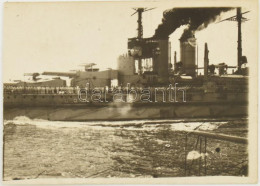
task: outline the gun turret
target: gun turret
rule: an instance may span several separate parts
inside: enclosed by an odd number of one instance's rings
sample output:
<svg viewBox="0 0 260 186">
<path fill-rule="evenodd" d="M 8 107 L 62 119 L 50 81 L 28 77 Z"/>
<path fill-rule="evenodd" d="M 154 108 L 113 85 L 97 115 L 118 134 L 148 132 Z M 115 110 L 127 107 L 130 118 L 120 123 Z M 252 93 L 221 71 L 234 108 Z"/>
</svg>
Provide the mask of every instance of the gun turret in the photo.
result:
<svg viewBox="0 0 260 186">
<path fill-rule="evenodd" d="M 41 78 L 36 78 L 41 74 L 37 73 L 24 73 L 24 76 L 31 76 L 34 81 L 36 81 L 40 79 Z"/>
</svg>

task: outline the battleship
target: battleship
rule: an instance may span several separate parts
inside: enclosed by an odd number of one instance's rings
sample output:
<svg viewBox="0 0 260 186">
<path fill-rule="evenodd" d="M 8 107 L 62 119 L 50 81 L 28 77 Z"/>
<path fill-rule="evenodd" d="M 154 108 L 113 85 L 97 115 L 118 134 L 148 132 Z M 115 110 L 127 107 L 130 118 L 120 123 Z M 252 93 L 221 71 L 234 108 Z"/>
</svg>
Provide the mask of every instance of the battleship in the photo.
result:
<svg viewBox="0 0 260 186">
<path fill-rule="evenodd" d="M 49 72 L 25 74 L 32 78 L 28 81 L 18 81 L 10 83 L 4 83 L 4 119 L 11 120 L 18 116 L 56 121 L 83 121 L 106 120 L 124 120 L 157 119 L 196 118 L 248 117 L 248 76 L 247 57 L 242 55 L 241 23 L 247 19 L 241 16 L 247 12 L 241 12 L 241 8 L 236 8 L 237 14 L 225 20 L 238 22 L 238 37 L 237 66 L 230 66 L 225 63 L 209 64 L 209 48 L 206 42 L 204 46 L 204 67 L 199 67 L 196 59 L 197 41 L 192 26 L 192 22 L 188 15 L 182 21 L 170 26 L 169 30 L 165 29 L 170 21 L 166 19 L 158 28 L 153 37 L 143 38 L 142 14 L 153 8 L 133 8 L 138 16 L 137 37 L 128 39 L 128 45 L 126 53 L 118 57 L 117 69 L 109 69 L 101 71 L 95 67 L 96 63 L 82 64 L 84 70 L 65 72 Z M 173 19 L 177 11 L 191 14 L 200 11 L 211 19 L 226 11 L 230 10 L 230 8 L 197 8 L 189 9 L 181 8 L 176 11 L 168 11 L 169 17 Z M 186 29 L 179 40 L 180 50 L 180 61 L 177 61 L 176 52 L 171 51 L 171 44 L 168 37 L 177 27 L 190 23 L 190 29 Z M 174 64 L 171 63 L 171 53 L 174 53 Z M 70 85 L 65 81 L 63 77 L 70 78 Z M 203 69 L 203 75 L 198 71 Z M 233 73 L 228 73 L 231 68 Z"/>
</svg>

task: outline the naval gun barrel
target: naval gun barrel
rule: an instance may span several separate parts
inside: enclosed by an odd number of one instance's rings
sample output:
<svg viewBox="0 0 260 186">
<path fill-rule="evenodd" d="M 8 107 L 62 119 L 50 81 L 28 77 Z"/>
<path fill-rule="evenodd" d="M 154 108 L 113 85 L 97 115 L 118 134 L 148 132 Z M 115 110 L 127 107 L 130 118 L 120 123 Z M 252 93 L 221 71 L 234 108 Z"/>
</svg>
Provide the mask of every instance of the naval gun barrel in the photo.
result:
<svg viewBox="0 0 260 186">
<path fill-rule="evenodd" d="M 62 76 L 72 78 L 72 77 L 76 77 L 77 75 L 77 73 L 75 72 L 43 72 L 42 75 L 57 76 Z"/>
</svg>

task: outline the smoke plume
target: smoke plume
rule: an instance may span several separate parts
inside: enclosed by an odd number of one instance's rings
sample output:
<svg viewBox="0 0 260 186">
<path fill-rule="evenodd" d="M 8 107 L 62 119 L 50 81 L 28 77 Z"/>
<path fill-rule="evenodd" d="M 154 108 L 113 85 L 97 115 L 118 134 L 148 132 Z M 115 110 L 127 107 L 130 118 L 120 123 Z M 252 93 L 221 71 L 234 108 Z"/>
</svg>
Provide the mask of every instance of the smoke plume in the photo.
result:
<svg viewBox="0 0 260 186">
<path fill-rule="evenodd" d="M 233 8 L 175 8 L 168 10 L 164 11 L 163 16 L 162 22 L 155 31 L 153 38 L 158 39 L 167 39 L 171 33 L 172 33 L 178 28 L 183 25 L 188 25 L 188 27 L 184 32 L 182 37 L 180 38 L 184 39 L 185 38 L 196 31 L 197 31 L 201 30 L 205 28 L 211 23 L 215 21 L 222 12 L 225 12 L 230 10 Z"/>
</svg>

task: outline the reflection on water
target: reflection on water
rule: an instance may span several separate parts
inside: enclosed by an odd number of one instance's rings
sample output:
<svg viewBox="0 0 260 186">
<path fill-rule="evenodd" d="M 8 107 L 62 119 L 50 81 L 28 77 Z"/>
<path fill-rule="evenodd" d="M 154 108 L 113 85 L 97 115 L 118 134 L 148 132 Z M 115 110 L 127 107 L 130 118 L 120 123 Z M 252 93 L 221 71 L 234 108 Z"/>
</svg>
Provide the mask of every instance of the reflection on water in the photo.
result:
<svg viewBox="0 0 260 186">
<path fill-rule="evenodd" d="M 223 121 L 211 120 L 190 121 L 178 120 L 155 120 L 105 122 L 64 122 L 39 120 L 35 119 L 34 120 L 24 117 L 18 117 L 11 121 L 4 121 L 4 176 L 5 180 L 14 179 L 37 178 L 56 177 L 69 178 L 110 177 L 171 177 L 184 176 L 185 146 L 185 133 L 194 129 L 240 136 L 247 136 L 247 120 L 243 119 L 228 119 Z M 247 158 L 247 151 L 245 145 L 237 144 L 215 140 L 208 140 L 207 158 L 208 160 L 207 175 L 235 175 L 240 176 L 246 174 L 242 167 L 246 163 L 240 163 L 241 159 L 246 162 Z M 194 152 L 193 145 L 196 141 L 196 136 L 189 138 L 189 151 Z M 194 160 L 194 165 L 190 175 L 196 175 L 196 160 Z M 237 169 L 231 169 L 227 167 L 233 167 L 238 164 Z M 221 152 L 216 152 L 216 148 L 220 148 Z"/>
</svg>

